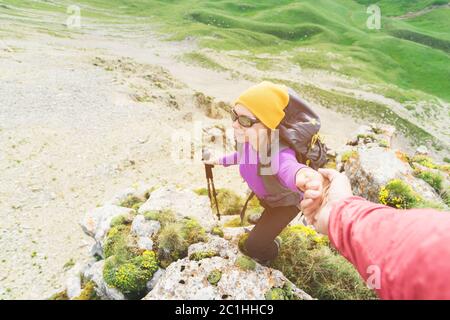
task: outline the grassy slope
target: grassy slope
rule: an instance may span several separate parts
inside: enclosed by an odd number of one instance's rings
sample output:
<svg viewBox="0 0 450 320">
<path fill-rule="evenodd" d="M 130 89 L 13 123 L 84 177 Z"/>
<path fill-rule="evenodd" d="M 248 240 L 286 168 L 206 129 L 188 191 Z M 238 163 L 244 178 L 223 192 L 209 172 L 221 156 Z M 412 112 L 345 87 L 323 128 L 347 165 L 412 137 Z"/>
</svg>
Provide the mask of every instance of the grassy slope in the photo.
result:
<svg viewBox="0 0 450 320">
<path fill-rule="evenodd" d="M 425 15 L 405 20 L 400 20 L 388 17 L 425 8 L 435 3 L 444 3 L 440 0 L 388 0 L 374 1 L 381 6 L 383 17 L 381 30 L 369 30 L 366 26 L 367 15 L 366 10 L 369 0 L 338 1 L 330 0 L 268 0 L 264 1 L 250 0 L 241 1 L 225 0 L 210 1 L 200 0 L 159 1 L 155 0 L 80 0 L 84 16 L 102 16 L 102 12 L 94 8 L 98 8 L 126 15 L 150 17 L 152 21 L 161 22 L 165 25 L 164 31 L 169 31 L 178 39 L 190 36 L 199 36 L 203 45 L 218 49 L 243 49 L 255 52 L 265 52 L 276 53 L 280 51 L 301 47 L 313 48 L 317 52 L 310 53 L 300 52 L 292 60 L 304 67 L 331 69 L 330 62 L 339 65 L 339 72 L 374 83 L 385 84 L 394 84 L 405 90 L 420 90 L 450 102 L 450 86 L 448 80 L 450 72 L 450 9 L 441 8 Z M 5 0 L 5 4 L 21 5 L 28 7 L 55 10 L 55 6 L 42 1 Z M 332 62 L 326 55 L 329 51 L 340 54 Z"/>
<path fill-rule="evenodd" d="M 370 83 L 384 85 L 383 94 L 398 101 L 431 99 L 435 96 L 450 102 L 450 85 L 448 80 L 450 73 L 449 40 L 450 30 L 450 9 L 439 8 L 428 13 L 407 19 L 398 19 L 394 17 L 411 11 L 424 9 L 437 2 L 430 0 L 384 0 L 374 1 L 380 5 L 383 14 L 381 30 L 369 30 L 366 26 L 368 0 L 335 1 L 331 0 L 268 0 L 264 1 L 248 0 L 241 1 L 229 0 L 206 1 L 202 0 L 174 0 L 168 1 L 146 0 L 78 0 L 83 16 L 101 19 L 113 19 L 108 13 L 120 14 L 124 23 L 132 23 L 136 20 L 125 16 L 142 17 L 139 22 L 147 21 L 161 25 L 161 32 L 172 34 L 174 39 L 196 36 L 202 45 L 220 50 L 245 50 L 255 53 L 273 53 L 288 50 L 292 53 L 291 61 L 305 68 L 323 69 L 362 79 Z M 63 0 L 50 3 L 43 1 L 5 0 L 4 4 L 53 11 L 64 12 L 70 1 Z M 410 128 L 409 132 L 421 142 L 435 140 L 429 135 L 424 136 L 423 131 Z M 328 99 L 328 93 L 315 90 L 316 94 Z M 308 48 L 313 50 L 296 50 L 300 48 Z M 194 56 L 185 58 L 199 59 Z M 335 55 L 331 59 L 329 53 Z"/>
</svg>

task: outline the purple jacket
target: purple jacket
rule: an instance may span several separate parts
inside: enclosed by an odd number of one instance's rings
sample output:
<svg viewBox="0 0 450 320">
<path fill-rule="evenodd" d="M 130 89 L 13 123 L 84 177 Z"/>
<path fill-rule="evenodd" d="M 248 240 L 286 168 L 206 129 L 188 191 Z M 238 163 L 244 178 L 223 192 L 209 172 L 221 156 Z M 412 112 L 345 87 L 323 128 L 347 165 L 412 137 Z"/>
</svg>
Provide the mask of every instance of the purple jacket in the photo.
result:
<svg viewBox="0 0 450 320">
<path fill-rule="evenodd" d="M 257 169 L 258 167 L 256 161 L 260 162 L 256 152 L 247 141 L 243 146 L 244 154 L 237 152 L 227 155 L 219 159 L 219 163 L 225 167 L 233 165 L 239 164 L 240 174 L 247 183 L 250 189 L 255 193 L 257 197 L 264 199 L 267 195 L 262 179 L 258 174 Z M 298 163 L 293 149 L 287 148 L 282 150 L 277 154 L 273 155 L 272 158 L 278 156 L 279 158 L 277 176 L 282 185 L 293 191 L 298 192 L 303 198 L 303 193 L 296 186 L 295 180 L 297 171 L 308 166 Z"/>
</svg>

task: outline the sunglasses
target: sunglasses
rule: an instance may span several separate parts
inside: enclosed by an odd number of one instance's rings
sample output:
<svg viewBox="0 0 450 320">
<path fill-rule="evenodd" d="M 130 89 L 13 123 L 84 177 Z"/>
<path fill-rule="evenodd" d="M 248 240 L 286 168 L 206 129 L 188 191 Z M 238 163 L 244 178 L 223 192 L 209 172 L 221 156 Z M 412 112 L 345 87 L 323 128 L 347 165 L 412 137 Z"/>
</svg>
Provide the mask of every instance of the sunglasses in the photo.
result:
<svg viewBox="0 0 450 320">
<path fill-rule="evenodd" d="M 256 123 L 257 123 L 261 122 L 257 119 L 252 118 L 244 115 L 238 115 L 232 108 L 231 113 L 231 118 L 233 122 L 237 120 L 240 125 L 247 128 L 251 127 Z"/>
</svg>

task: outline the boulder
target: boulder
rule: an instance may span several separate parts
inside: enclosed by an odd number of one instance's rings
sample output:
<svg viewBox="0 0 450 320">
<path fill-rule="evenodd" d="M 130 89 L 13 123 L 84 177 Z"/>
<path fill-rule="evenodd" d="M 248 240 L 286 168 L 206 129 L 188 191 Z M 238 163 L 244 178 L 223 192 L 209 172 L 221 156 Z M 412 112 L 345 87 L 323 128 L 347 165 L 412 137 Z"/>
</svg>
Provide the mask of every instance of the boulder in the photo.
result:
<svg viewBox="0 0 450 320">
<path fill-rule="evenodd" d="M 180 190 L 172 186 L 165 186 L 152 192 L 149 199 L 139 208 L 139 213 L 142 214 L 149 211 L 153 211 L 172 210 L 179 218 L 188 217 L 195 218 L 205 229 L 210 230 L 216 224 L 215 217 L 211 209 L 208 197 L 206 196 L 200 196 L 190 190 Z"/>
<path fill-rule="evenodd" d="M 133 220 L 131 227 L 131 232 L 137 236 L 140 237 L 151 237 L 159 231 L 161 227 L 160 223 L 158 221 L 150 220 L 146 220 L 144 216 L 142 215 L 137 215 Z"/>
<path fill-rule="evenodd" d="M 407 183 L 425 199 L 441 203 L 442 201 L 433 189 L 427 183 L 413 176 L 413 171 L 408 162 L 400 160 L 395 151 L 381 147 L 365 147 L 357 148 L 355 157 L 351 157 L 344 165 L 345 172 L 350 180 L 354 194 L 361 196 L 373 202 L 378 202 L 379 193 L 380 189 L 393 179 L 401 179 Z"/>
<path fill-rule="evenodd" d="M 296 287 L 286 279 L 280 271 L 261 266 L 255 262 L 253 269 L 245 269 L 237 265 L 238 251 L 236 247 L 220 237 L 212 237 L 207 243 L 190 245 L 189 250 L 190 254 L 204 250 L 217 252 L 218 256 L 214 256 L 197 261 L 186 258 L 177 261 L 169 265 L 164 274 L 150 293 L 145 296 L 143 300 L 174 299 L 190 300 L 231 299 L 238 299 L 247 300 L 264 299 L 267 292 L 274 288 L 281 288 L 288 282 L 293 289 L 295 295 L 298 299 L 311 300 L 310 296 Z M 220 273 L 220 279 L 212 284 L 208 279 L 212 272 Z"/>
<path fill-rule="evenodd" d="M 100 207 L 94 209 L 86 213 L 80 224 L 84 232 L 88 235 L 92 237 L 97 241 L 101 241 L 105 236 L 109 230 L 110 226 L 111 220 L 118 216 L 131 214 L 134 210 L 127 208 L 117 206 L 108 204 L 107 205 Z"/>
<path fill-rule="evenodd" d="M 165 269 L 160 268 L 160 269 L 157 270 L 150 281 L 148 282 L 146 286 L 148 291 L 150 291 L 155 287 L 158 282 L 162 277 L 165 273 Z"/>
</svg>

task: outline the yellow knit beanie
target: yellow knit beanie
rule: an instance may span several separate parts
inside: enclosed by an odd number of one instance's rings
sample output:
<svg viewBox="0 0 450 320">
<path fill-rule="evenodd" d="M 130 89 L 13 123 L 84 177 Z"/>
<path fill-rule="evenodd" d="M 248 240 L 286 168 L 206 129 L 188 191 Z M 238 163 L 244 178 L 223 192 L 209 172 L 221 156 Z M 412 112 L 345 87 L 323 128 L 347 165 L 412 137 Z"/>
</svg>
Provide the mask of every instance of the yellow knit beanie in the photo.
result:
<svg viewBox="0 0 450 320">
<path fill-rule="evenodd" d="M 288 104 L 289 100 L 289 96 L 287 87 L 282 85 L 277 85 L 267 81 L 261 83 L 251 87 L 242 93 L 235 102 L 234 105 L 241 104 L 251 111 L 262 123 L 271 129 L 275 129 L 281 121 L 285 114 L 284 110 Z"/>
</svg>

